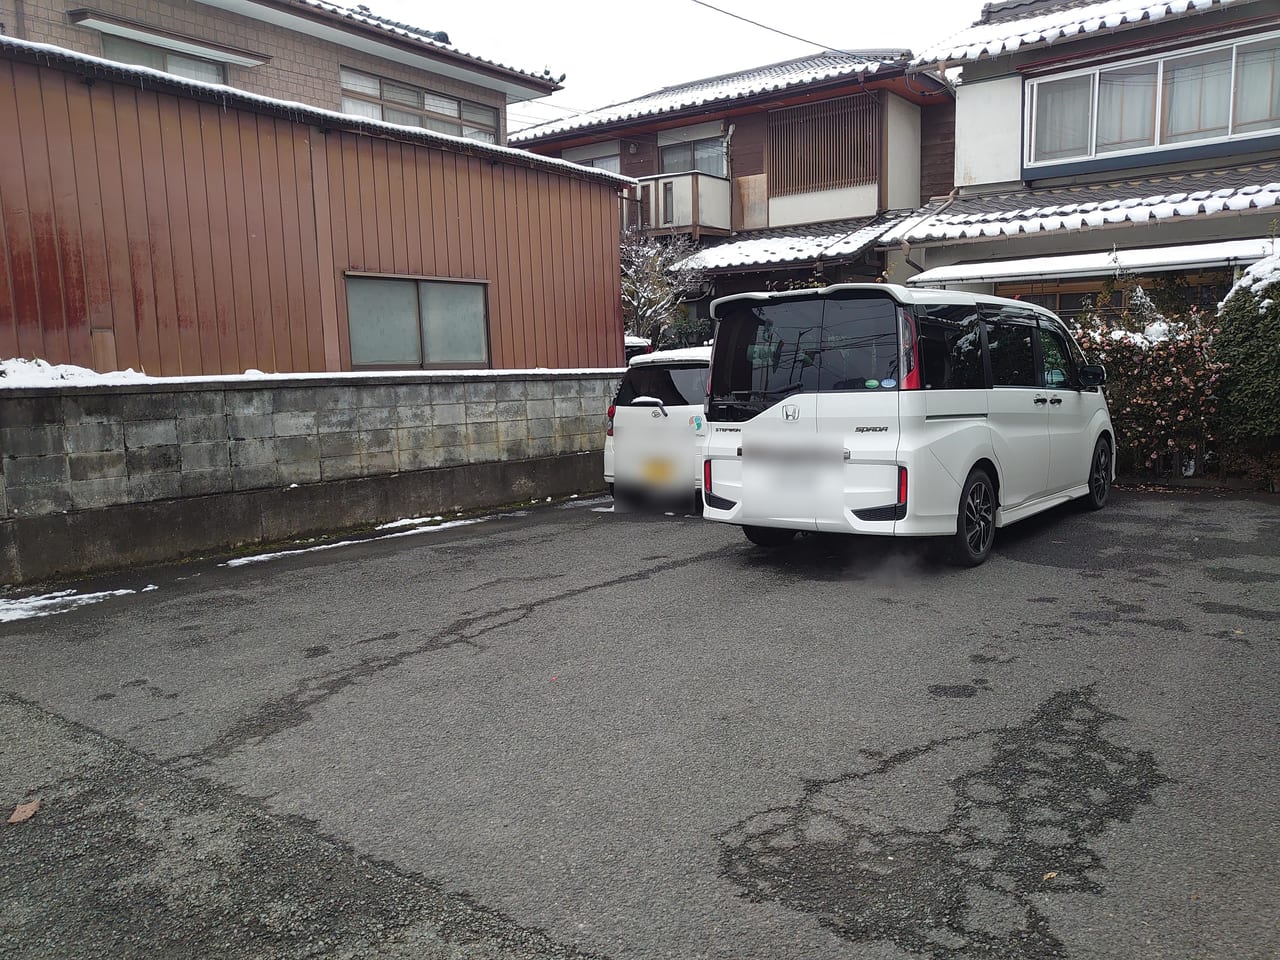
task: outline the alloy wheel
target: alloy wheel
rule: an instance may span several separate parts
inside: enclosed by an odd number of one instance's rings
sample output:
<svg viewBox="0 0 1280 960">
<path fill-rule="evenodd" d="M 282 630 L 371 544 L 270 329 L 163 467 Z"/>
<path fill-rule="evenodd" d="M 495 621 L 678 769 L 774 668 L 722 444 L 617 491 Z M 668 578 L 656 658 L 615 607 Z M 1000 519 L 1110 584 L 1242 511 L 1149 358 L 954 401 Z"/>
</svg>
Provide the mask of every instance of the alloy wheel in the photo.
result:
<svg viewBox="0 0 1280 960">
<path fill-rule="evenodd" d="M 992 489 L 985 479 L 980 479 L 972 484 L 965 502 L 964 535 L 970 551 L 975 556 L 983 556 L 989 548 L 994 534 L 994 515 Z"/>
<path fill-rule="evenodd" d="M 1100 440 L 1095 451 L 1092 470 L 1090 476 L 1090 491 L 1096 504 L 1105 503 L 1109 490 L 1111 470 L 1110 465 L 1110 449 L 1105 440 Z"/>
</svg>

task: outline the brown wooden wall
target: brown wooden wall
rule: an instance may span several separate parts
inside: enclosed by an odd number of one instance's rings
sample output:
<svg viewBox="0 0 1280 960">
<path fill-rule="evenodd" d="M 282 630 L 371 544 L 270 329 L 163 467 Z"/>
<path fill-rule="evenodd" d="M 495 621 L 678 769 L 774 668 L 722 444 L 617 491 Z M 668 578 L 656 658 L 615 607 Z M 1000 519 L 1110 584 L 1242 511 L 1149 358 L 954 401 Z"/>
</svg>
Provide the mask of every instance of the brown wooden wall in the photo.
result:
<svg viewBox="0 0 1280 960">
<path fill-rule="evenodd" d="M 948 97 L 943 103 L 923 108 L 921 112 L 921 203 L 927 202 L 931 197 L 947 195 L 954 189 L 955 137 L 955 102 Z"/>
<path fill-rule="evenodd" d="M 438 148 L 341 131 L 103 80 L 91 84 L 71 72 L 0 58 L 0 357 L 19 356 L 110 370 L 131 367 L 159 375 L 237 373 L 249 368 L 288 372 L 350 369 L 344 274 L 347 270 L 487 281 L 491 361 L 493 368 L 617 366 L 623 362 L 616 192 L 608 185 Z"/>
</svg>

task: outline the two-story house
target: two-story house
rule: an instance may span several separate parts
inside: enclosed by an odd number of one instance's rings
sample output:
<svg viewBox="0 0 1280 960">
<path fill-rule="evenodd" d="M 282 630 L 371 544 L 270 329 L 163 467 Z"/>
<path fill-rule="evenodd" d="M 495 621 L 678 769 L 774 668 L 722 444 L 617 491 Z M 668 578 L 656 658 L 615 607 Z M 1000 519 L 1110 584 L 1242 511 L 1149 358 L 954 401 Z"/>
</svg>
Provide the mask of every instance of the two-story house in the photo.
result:
<svg viewBox="0 0 1280 960">
<path fill-rule="evenodd" d="M 492 143 L 505 143 L 506 105 L 546 96 L 560 87 L 548 73 L 533 74 L 460 51 L 452 45 L 447 34 L 384 18 L 362 6 L 351 8 L 317 0 L 0 0 L 0 34 L 171 73 L 191 80 L 229 85 L 252 93 L 369 118 Z"/>
<path fill-rule="evenodd" d="M 1069 315 L 1079 310 L 1122 270 L 1151 284 L 1174 279 L 1188 300 L 1216 304 L 1229 286 L 1233 272 L 1271 252 L 1280 212 L 1280 3 L 1270 0 L 1007 0 L 987 4 L 975 25 L 920 55 L 916 67 L 932 70 L 963 69 L 956 94 L 955 192 L 883 236 L 892 276 L 915 284 L 956 286 L 1032 300 Z"/>
<path fill-rule="evenodd" d="M 625 206 L 625 222 L 654 234 L 686 234 L 701 244 L 698 260 L 712 278 L 715 295 L 820 275 L 832 281 L 876 279 L 884 269 L 874 245 L 878 237 L 926 198 L 951 191 L 953 103 L 950 87 L 933 75 L 908 72 L 910 51 L 828 51 L 819 54 L 665 88 L 635 99 L 516 132 L 510 142 L 535 152 L 619 172 L 639 182 Z"/>
</svg>

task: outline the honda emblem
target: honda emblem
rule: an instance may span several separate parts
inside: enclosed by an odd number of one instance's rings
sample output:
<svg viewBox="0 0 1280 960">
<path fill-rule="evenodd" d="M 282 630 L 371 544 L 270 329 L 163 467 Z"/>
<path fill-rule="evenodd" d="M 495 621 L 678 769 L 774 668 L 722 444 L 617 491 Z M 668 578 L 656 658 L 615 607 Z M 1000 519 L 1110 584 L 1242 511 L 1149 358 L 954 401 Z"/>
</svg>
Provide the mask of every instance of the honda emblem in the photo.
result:
<svg viewBox="0 0 1280 960">
<path fill-rule="evenodd" d="M 794 405 L 784 405 L 784 419 L 788 421 L 797 421 L 800 416 L 800 411 L 798 406 Z"/>
</svg>

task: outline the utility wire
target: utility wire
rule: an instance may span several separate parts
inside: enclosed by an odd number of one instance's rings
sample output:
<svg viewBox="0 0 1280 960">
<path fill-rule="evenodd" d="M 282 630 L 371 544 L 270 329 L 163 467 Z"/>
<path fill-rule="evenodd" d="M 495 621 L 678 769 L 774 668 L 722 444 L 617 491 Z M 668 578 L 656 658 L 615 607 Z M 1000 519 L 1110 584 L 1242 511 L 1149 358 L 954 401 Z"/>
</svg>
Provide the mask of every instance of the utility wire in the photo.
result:
<svg viewBox="0 0 1280 960">
<path fill-rule="evenodd" d="M 819 42 L 795 35 L 759 22 L 728 10 L 723 9 L 703 0 L 690 0 L 695 4 L 782 36 L 817 47 L 827 52 L 844 52 L 839 49 Z"/>
</svg>

